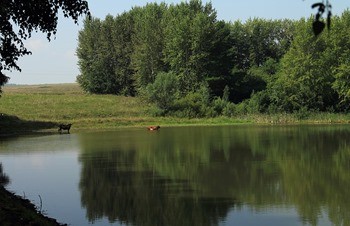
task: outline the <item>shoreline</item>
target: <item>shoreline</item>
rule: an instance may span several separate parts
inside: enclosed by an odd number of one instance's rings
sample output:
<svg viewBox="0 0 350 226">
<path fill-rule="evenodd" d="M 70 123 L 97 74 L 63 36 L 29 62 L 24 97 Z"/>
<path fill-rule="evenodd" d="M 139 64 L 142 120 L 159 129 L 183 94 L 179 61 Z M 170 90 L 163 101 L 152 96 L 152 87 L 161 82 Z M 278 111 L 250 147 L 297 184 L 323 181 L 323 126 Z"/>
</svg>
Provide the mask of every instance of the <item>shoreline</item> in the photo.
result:
<svg viewBox="0 0 350 226">
<path fill-rule="evenodd" d="M 350 113 L 318 112 L 272 113 L 264 113 L 248 114 L 250 113 L 235 114 L 231 117 L 225 116 L 193 118 L 170 116 L 156 116 L 154 113 L 155 106 L 138 97 L 132 97 L 118 96 L 106 94 L 101 95 L 85 93 L 78 84 L 73 84 L 56 84 L 34 85 L 5 86 L 1 95 L 0 106 L 0 139 L 31 134 L 51 134 L 58 133 L 58 124 L 73 124 L 71 132 L 73 133 L 92 130 L 112 130 L 121 128 L 136 127 L 146 127 L 154 125 L 158 125 L 166 127 L 179 126 L 227 125 L 240 125 L 244 124 L 255 125 L 280 125 L 321 124 L 350 124 Z"/>
<path fill-rule="evenodd" d="M 40 212 L 34 204 L 30 202 L 30 200 L 24 198 L 17 195 L 12 192 L 8 191 L 3 185 L 0 185 L 0 222 L 4 225 L 15 225 L 28 226 L 32 225 L 59 226 L 66 226 L 68 224 L 60 223 L 55 219 L 45 215 Z"/>
<path fill-rule="evenodd" d="M 199 126 L 236 126 L 240 125 L 273 126 L 314 125 L 350 125 L 350 120 L 343 120 L 315 119 L 311 120 L 311 119 L 296 121 L 291 120 L 287 120 L 283 122 L 278 122 L 256 121 L 252 118 L 248 119 L 225 119 L 228 121 L 222 121 L 218 118 L 209 118 L 184 119 L 177 119 L 180 121 L 174 121 L 174 118 L 168 117 L 170 118 L 165 117 L 159 121 L 151 120 L 147 124 L 147 122 L 125 125 L 120 125 L 116 124 L 111 126 L 110 123 L 106 124 L 100 122 L 100 124 L 89 124 L 89 127 L 83 126 L 73 126 L 70 133 L 72 134 L 77 133 L 93 131 L 110 131 L 128 128 L 143 128 L 145 129 L 149 126 L 155 125 L 159 125 L 162 127 L 176 127 Z M 12 126 L 5 125 L 3 131 L 0 127 L 0 139 L 9 139 L 22 136 L 39 136 L 52 135 L 59 134 L 56 127 L 48 128 L 50 129 L 36 129 L 33 123 L 33 128 L 19 129 L 16 125 Z M 0 126 L 4 126 L 0 122 Z M 66 133 L 65 131 L 62 133 Z"/>
</svg>

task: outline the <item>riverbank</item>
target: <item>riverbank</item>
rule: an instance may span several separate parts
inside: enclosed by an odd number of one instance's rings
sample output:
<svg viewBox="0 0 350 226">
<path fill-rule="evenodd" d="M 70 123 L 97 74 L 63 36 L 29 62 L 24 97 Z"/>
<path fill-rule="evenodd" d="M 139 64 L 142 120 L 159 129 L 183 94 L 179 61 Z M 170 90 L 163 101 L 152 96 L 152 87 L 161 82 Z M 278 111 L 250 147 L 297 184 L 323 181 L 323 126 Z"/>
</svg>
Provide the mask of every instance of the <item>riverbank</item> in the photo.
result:
<svg viewBox="0 0 350 226">
<path fill-rule="evenodd" d="M 0 222 L 2 226 L 62 226 L 67 224 L 58 223 L 55 219 L 45 216 L 37 210 L 37 208 L 28 200 L 20 197 L 8 191 L 2 186 L 0 184 Z"/>
<path fill-rule="evenodd" d="M 153 106 L 137 97 L 130 97 L 110 95 L 85 94 L 77 84 L 56 84 L 54 85 L 30 85 L 8 86 L 3 87 L 3 91 L 0 101 L 0 136 L 10 136 L 37 133 L 57 133 L 57 125 L 61 123 L 72 123 L 72 133 L 87 130 L 101 130 L 114 129 L 124 127 L 143 127 L 151 125 L 173 126 L 186 125 L 222 125 L 242 123 L 259 124 L 269 124 L 322 123 L 349 123 L 350 119 L 350 114 L 316 113 L 277 114 L 269 115 L 264 114 L 246 115 L 237 115 L 233 117 L 197 118 L 156 117 L 152 116 L 152 112 Z"/>
</svg>

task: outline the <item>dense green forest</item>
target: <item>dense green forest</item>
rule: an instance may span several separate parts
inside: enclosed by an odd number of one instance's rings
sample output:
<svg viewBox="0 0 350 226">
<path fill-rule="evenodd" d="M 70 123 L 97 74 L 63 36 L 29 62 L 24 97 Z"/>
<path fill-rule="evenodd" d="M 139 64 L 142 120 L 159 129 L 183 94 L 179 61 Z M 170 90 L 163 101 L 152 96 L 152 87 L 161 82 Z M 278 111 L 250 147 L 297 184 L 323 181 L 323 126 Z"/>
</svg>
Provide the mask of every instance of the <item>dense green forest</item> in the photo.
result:
<svg viewBox="0 0 350 226">
<path fill-rule="evenodd" d="M 215 10 L 210 3 L 204 4 L 198 0 L 193 0 L 177 4 L 150 3 L 143 7 L 135 7 L 128 11 L 114 17 L 110 14 L 103 20 L 93 17 L 85 19 L 83 29 L 79 32 L 77 54 L 81 74 L 77 77 L 77 81 L 85 91 L 93 93 L 141 96 L 155 104 L 154 115 L 170 115 L 182 117 L 212 117 L 220 115 L 232 116 L 236 114 L 253 113 L 275 113 L 280 112 L 297 113 L 301 116 L 309 112 L 320 111 L 343 112 L 349 110 L 350 96 L 350 11 L 346 11 L 340 16 L 332 16 L 332 29 L 315 37 L 311 27 L 313 20 L 312 16 L 298 20 L 269 20 L 256 18 L 245 21 L 226 22 L 218 20 Z"/>
</svg>

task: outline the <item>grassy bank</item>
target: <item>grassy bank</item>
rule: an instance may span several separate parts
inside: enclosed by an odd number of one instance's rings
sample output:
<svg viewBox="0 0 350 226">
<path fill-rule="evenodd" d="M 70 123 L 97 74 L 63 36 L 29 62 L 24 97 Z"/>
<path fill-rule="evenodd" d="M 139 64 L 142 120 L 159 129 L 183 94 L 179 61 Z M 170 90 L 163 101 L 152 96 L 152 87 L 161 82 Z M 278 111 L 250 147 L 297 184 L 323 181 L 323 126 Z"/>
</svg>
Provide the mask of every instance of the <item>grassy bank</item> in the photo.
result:
<svg viewBox="0 0 350 226">
<path fill-rule="evenodd" d="M 95 130 L 100 129 L 111 129 L 128 126 L 143 126 L 156 124 L 163 125 L 211 124 L 223 124 L 247 122 L 250 120 L 243 118 L 223 118 L 195 119 L 164 117 L 152 117 L 149 113 L 152 106 L 139 98 L 109 95 L 103 95 L 87 94 L 83 92 L 77 84 L 64 84 L 60 85 L 44 85 L 22 86 L 8 86 L 3 88 L 3 93 L 0 99 L 0 133 L 4 134 L 9 133 L 22 133 L 36 131 L 52 132 L 57 131 L 56 125 L 60 123 L 73 123 L 72 131 L 86 130 L 89 129 Z"/>
<path fill-rule="evenodd" d="M 289 123 L 348 123 L 350 119 L 349 115 L 341 114 L 322 113 L 302 115 L 295 114 L 255 115 L 243 115 L 230 118 L 224 117 L 194 119 L 167 117 L 152 117 L 149 113 L 152 106 L 141 99 L 136 97 L 128 97 L 109 95 L 103 95 L 87 94 L 83 92 L 77 84 L 58 84 L 56 85 L 7 86 L 3 88 L 3 93 L 0 99 L 0 134 L 16 134 L 27 133 L 35 131 L 46 132 L 57 132 L 57 124 L 62 123 L 73 123 L 72 131 L 107 129 L 112 129 L 120 127 L 131 126 L 161 125 L 165 126 L 186 125 L 221 124 L 248 123 L 270 123 L 274 124 Z"/>
<path fill-rule="evenodd" d="M 119 97 L 111 95 L 89 95 L 82 92 L 78 85 L 74 84 L 67 84 L 63 85 L 22 86 L 4 87 L 4 92 L 0 101 L 0 113 L 3 113 L 3 117 L 7 117 L 11 123 L 15 123 L 17 129 L 21 129 L 22 123 L 25 130 L 38 125 L 38 129 L 48 129 L 54 127 L 54 124 L 61 123 L 73 123 L 75 129 L 88 129 L 111 128 L 123 125 L 131 125 L 140 123 L 146 119 L 142 117 L 146 108 L 142 102 L 137 98 L 125 97 Z M 11 129 L 7 124 L 8 129 Z"/>
<path fill-rule="evenodd" d="M 2 226 L 31 226 L 35 225 L 40 226 L 53 226 L 66 225 L 58 223 L 55 219 L 53 219 L 45 216 L 37 211 L 36 207 L 28 200 L 15 195 L 11 193 L 6 190 L 0 185 L 0 222 Z"/>
</svg>

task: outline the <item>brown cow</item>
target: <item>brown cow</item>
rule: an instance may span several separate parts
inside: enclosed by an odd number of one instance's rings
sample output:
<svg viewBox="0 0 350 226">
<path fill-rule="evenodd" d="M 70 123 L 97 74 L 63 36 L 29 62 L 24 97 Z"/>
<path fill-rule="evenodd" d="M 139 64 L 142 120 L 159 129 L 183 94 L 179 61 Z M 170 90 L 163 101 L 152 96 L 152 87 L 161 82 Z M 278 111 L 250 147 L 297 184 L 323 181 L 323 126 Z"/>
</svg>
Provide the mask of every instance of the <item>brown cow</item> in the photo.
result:
<svg viewBox="0 0 350 226">
<path fill-rule="evenodd" d="M 155 131 L 160 129 L 160 126 L 149 126 L 148 129 L 150 131 Z"/>
</svg>

